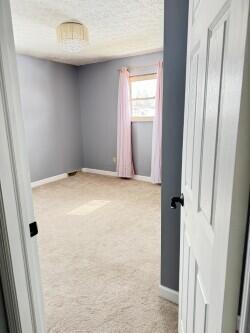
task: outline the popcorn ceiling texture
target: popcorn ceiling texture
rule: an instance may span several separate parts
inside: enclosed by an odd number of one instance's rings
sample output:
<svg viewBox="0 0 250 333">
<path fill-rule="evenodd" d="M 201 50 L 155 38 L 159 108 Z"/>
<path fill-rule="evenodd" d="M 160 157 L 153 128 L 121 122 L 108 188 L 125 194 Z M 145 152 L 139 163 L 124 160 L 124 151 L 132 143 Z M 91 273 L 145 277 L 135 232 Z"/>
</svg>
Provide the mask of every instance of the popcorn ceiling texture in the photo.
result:
<svg viewBox="0 0 250 333">
<path fill-rule="evenodd" d="M 47 332 L 54 333 L 177 333 L 177 306 L 160 298 L 158 288 L 160 276 L 160 186 L 147 183 L 89 174 L 77 174 L 76 176 L 42 186 L 33 190 L 36 216 L 39 224 L 39 247 L 44 295 L 47 324 Z"/>
<path fill-rule="evenodd" d="M 164 0 L 52 0 L 11 0 L 11 7 L 15 42 L 17 52 L 23 54 L 71 64 L 80 65 L 113 59 L 131 55 L 150 53 L 156 51 L 162 50 L 163 46 Z M 87 25 L 89 32 L 89 42 L 80 53 L 72 55 L 62 50 L 56 39 L 56 28 L 61 22 L 72 20 L 77 20 Z"/>
</svg>

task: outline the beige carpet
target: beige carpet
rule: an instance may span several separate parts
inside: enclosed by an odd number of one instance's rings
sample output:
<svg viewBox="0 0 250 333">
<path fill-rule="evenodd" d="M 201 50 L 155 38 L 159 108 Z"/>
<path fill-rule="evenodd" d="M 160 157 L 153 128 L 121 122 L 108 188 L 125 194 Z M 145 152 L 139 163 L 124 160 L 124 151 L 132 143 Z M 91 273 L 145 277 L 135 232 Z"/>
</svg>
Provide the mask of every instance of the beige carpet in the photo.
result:
<svg viewBox="0 0 250 333">
<path fill-rule="evenodd" d="M 72 177 L 34 189 L 34 200 L 36 216 L 39 224 L 39 245 L 47 327 L 48 332 L 67 333 L 87 332 L 106 333 L 149 333 L 153 332 L 162 333 L 177 333 L 177 307 L 173 304 L 162 299 L 158 295 L 160 268 L 160 187 L 152 184 L 130 180 L 121 180 L 116 178 L 87 174 L 78 174 Z"/>
</svg>

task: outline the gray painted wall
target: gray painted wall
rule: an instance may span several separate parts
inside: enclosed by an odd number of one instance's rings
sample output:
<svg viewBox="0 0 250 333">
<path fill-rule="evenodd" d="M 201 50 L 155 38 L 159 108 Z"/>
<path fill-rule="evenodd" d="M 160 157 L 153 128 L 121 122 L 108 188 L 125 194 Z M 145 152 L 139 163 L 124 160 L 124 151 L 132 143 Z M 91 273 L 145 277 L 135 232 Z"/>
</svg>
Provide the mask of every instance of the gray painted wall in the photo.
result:
<svg viewBox="0 0 250 333">
<path fill-rule="evenodd" d="M 8 327 L 7 318 L 5 310 L 3 297 L 1 281 L 0 279 L 0 333 L 7 333 L 8 331 Z"/>
<path fill-rule="evenodd" d="M 150 176 L 151 172 L 151 167 L 152 145 L 152 132 L 153 126 L 152 122 L 134 122 L 132 125 L 133 159 L 134 164 L 136 173 L 137 174 L 145 176 Z"/>
<path fill-rule="evenodd" d="M 170 197 L 180 194 L 181 190 L 182 141 L 183 137 L 183 124 L 184 110 L 185 88 L 186 56 L 187 32 L 188 10 L 188 0 L 165 0 L 165 18 L 164 41 L 164 91 L 163 134 L 163 172 L 162 195 L 162 216 L 161 239 L 161 284 L 171 289 L 178 290 L 179 274 L 179 254 L 180 232 L 180 209 L 172 210 L 170 207 Z"/>
<path fill-rule="evenodd" d="M 78 70 L 76 67 L 57 63 L 25 56 L 17 56 L 22 107 L 30 164 L 31 176 L 31 180 L 34 181 L 81 168 L 83 164 L 82 157 L 82 144 L 79 97 L 78 82 Z"/>
<path fill-rule="evenodd" d="M 146 55 L 124 58 L 100 63 L 82 66 L 79 71 L 80 95 L 80 101 L 82 120 L 83 152 L 83 157 L 84 167 L 105 170 L 115 171 L 116 165 L 112 159 L 116 157 L 117 127 L 117 112 L 118 94 L 119 74 L 118 70 L 123 66 L 127 66 L 132 75 L 150 73 L 155 69 L 152 66 L 146 67 L 141 66 L 156 64 L 163 56 L 162 52 L 159 52 Z M 150 176 L 151 157 L 152 123 L 133 123 L 132 130 L 133 149 L 135 169 L 136 173 L 141 175 Z"/>
</svg>

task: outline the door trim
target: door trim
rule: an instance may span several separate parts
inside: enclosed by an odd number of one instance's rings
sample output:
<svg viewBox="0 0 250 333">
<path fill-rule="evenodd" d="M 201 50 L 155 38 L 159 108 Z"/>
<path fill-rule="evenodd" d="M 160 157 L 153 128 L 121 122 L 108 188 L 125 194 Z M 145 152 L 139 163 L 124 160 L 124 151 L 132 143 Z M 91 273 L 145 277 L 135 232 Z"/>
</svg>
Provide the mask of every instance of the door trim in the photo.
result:
<svg viewBox="0 0 250 333">
<path fill-rule="evenodd" d="M 22 333 L 21 322 L 20 317 L 17 297 L 15 285 L 13 267 L 12 268 L 11 252 L 9 244 L 8 232 L 6 226 L 6 222 L 4 208 L 1 186 L 0 183 L 0 251 L 2 255 L 0 257 L 0 274 L 3 292 L 5 306 L 8 324 L 8 327 L 11 332 L 18 332 Z"/>
<path fill-rule="evenodd" d="M 8 100 L 7 88 L 5 84 L 5 79 L 6 73 L 4 69 L 3 60 L 5 56 L 4 52 L 0 51 L 0 87 L 2 96 L 3 104 L 3 110 L 5 121 L 5 125 L 7 136 L 12 169 L 11 170 L 15 194 L 16 206 L 18 217 L 19 240 L 22 245 L 22 253 L 25 271 L 27 290 L 29 297 L 30 308 L 31 312 L 32 324 L 34 331 L 36 331 L 36 323 L 34 311 L 34 306 L 31 287 L 30 275 L 30 271 L 28 265 L 28 257 L 25 236 L 24 223 L 22 209 L 23 211 L 22 204 L 20 198 L 20 193 L 18 183 L 17 174 L 18 174 L 15 156 L 15 152 L 13 138 L 13 132 L 12 134 L 13 127 L 9 116 L 11 112 L 9 107 Z M 2 223 L 1 229 L 8 231 L 7 230 L 7 222 L 5 218 L 3 218 Z M 6 260 L 5 264 L 7 264 L 7 271 L 12 270 L 12 274 L 13 272 L 12 263 Z M 4 278 L 9 279 L 9 283 L 14 282 L 13 278 L 10 274 Z M 9 249 L 6 246 L 3 250 L 6 255 Z M 3 237 L 8 237 L 8 234 L 2 234 Z M 4 276 L 4 272 L 1 272 L 1 277 Z M 15 288 L 12 286 L 12 290 Z M 6 244 L 5 242 L 2 244 Z M 16 302 L 15 308 L 17 304 Z"/>
<path fill-rule="evenodd" d="M 28 162 L 24 141 L 25 136 L 22 117 L 15 49 L 12 25 L 10 4 L 9 0 L 0 1 L 0 28 L 1 32 L 0 41 L 0 107 L 1 127 L 3 131 L 0 137 L 1 141 L 1 157 L 5 163 L 1 170 L 0 181 L 1 192 L 0 203 L 0 236 L 1 244 L 0 248 L 4 254 L 0 261 L 0 274 L 3 286 L 3 291 L 6 308 L 8 323 L 11 332 L 40 333 L 45 331 L 44 322 L 40 280 L 40 275 L 36 239 L 30 239 L 29 224 L 34 221 L 34 216 Z"/>
<path fill-rule="evenodd" d="M 249 317 L 250 311 L 250 231 L 249 229 L 248 234 L 247 250 L 246 257 L 246 262 L 244 270 L 245 270 L 244 279 L 244 283 L 242 297 L 241 311 L 240 315 L 239 328 L 239 332 L 242 333 L 247 333 L 247 329 L 250 325 L 250 315 Z"/>
</svg>

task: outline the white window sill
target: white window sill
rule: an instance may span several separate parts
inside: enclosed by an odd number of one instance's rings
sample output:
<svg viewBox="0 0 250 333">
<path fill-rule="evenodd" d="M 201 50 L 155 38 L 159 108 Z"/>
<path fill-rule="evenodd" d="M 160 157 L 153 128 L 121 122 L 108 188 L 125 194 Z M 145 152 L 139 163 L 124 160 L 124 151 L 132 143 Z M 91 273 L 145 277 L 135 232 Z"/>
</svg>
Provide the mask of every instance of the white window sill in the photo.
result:
<svg viewBox="0 0 250 333">
<path fill-rule="evenodd" d="M 153 122 L 154 118 L 155 117 L 150 117 L 144 116 L 146 117 L 141 116 L 139 117 L 133 117 L 131 118 L 131 122 Z"/>
</svg>

